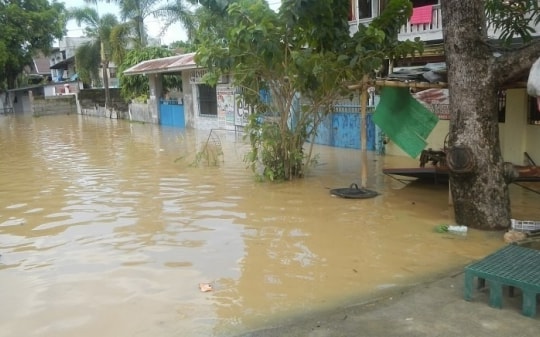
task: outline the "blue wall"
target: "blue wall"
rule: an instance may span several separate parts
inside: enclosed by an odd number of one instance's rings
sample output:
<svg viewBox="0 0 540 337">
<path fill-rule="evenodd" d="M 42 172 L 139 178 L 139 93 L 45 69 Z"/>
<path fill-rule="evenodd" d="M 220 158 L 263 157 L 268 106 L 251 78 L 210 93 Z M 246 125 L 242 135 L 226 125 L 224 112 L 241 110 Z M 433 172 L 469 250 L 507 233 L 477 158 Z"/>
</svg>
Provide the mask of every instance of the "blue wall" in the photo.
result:
<svg viewBox="0 0 540 337">
<path fill-rule="evenodd" d="M 361 117 L 358 106 L 338 106 L 336 112 L 329 114 L 323 122 L 319 125 L 314 143 L 318 144 L 346 148 L 362 149 L 360 142 L 360 125 Z M 372 113 L 368 113 L 366 117 L 367 125 L 367 150 L 376 151 L 376 142 L 377 132 L 375 124 L 372 121 Z"/>
</svg>

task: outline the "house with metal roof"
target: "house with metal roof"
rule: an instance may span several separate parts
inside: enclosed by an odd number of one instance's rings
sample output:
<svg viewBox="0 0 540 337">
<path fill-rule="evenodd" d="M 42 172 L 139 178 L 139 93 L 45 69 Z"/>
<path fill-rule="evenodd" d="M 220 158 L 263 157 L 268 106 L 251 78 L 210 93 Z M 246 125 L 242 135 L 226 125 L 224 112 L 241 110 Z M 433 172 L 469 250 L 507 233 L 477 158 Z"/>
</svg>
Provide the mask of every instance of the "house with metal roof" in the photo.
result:
<svg viewBox="0 0 540 337">
<path fill-rule="evenodd" d="M 245 125 L 247 115 L 245 109 L 237 103 L 237 93 L 230 84 L 227 76 L 221 78 L 215 87 L 204 83 L 203 78 L 206 70 L 197 66 L 194 59 L 195 52 L 144 61 L 124 71 L 124 75 L 148 75 L 150 89 L 148 107 L 151 121 L 164 125 L 184 127 L 206 130 L 219 128 L 230 130 L 235 130 L 240 126 Z M 162 84 L 162 79 L 164 74 L 180 74 L 182 78 L 181 98 L 170 99 Z M 137 107 L 132 103 L 133 109 Z"/>
</svg>

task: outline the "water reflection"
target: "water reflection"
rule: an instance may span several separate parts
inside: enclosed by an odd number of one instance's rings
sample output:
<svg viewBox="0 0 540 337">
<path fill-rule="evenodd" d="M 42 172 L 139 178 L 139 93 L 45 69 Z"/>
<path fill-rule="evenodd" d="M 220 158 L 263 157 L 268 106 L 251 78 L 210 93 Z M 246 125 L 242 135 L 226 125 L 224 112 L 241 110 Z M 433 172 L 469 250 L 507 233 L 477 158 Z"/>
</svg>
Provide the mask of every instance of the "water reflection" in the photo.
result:
<svg viewBox="0 0 540 337">
<path fill-rule="evenodd" d="M 316 147 L 320 163 L 304 180 L 281 184 L 257 184 L 241 159 L 248 147 L 235 133 L 220 132 L 225 154 L 221 167 L 194 167 L 190 165 L 208 133 L 78 116 L 20 118 L 0 117 L 0 326 L 0 336 L 188 336 L 229 335 L 299 315 L 372 296 L 390 287 L 415 283 L 421 278 L 441 272 L 481 257 L 502 245 L 501 234 L 472 231 L 463 237 L 434 233 L 433 226 L 452 222 L 452 210 L 448 206 L 447 189 L 443 186 L 405 185 L 380 174 L 382 166 L 416 162 L 401 158 L 368 155 L 368 187 L 382 193 L 379 197 L 363 200 L 349 200 L 330 196 L 329 189 L 359 183 L 360 152 L 353 150 Z M 538 196 L 529 191 L 512 186 L 514 217 L 539 219 Z M 197 286 L 201 282 L 213 282 L 214 292 L 200 293 Z"/>
</svg>

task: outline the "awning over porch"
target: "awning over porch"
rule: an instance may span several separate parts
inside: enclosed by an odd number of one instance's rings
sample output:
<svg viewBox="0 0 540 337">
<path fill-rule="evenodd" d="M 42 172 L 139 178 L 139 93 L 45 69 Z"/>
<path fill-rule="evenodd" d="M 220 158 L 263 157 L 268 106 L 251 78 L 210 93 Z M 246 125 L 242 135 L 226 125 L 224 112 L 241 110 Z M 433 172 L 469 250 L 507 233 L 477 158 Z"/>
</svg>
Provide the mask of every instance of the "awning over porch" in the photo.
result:
<svg viewBox="0 0 540 337">
<path fill-rule="evenodd" d="M 139 75 L 177 72 L 185 70 L 194 69 L 198 68 L 198 67 L 194 60 L 195 52 L 167 57 L 143 61 L 129 68 L 122 73 L 125 75 Z"/>
<path fill-rule="evenodd" d="M 55 64 L 51 66 L 50 65 L 50 69 L 66 69 L 68 68 L 70 64 L 74 64 L 75 62 L 75 58 L 76 57 L 72 56 Z"/>
</svg>

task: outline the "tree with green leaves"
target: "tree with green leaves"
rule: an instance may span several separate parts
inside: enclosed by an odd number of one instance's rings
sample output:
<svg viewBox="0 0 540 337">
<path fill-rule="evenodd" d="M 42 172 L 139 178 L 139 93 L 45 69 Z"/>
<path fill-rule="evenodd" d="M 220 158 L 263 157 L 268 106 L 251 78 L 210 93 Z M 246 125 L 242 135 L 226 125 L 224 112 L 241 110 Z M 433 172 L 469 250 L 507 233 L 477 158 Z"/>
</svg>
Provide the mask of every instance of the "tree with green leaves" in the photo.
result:
<svg viewBox="0 0 540 337">
<path fill-rule="evenodd" d="M 188 0 L 193 4 L 197 3 L 197 6 L 195 10 L 195 26 L 194 39 L 193 43 L 198 46 L 202 43 L 201 40 L 207 40 L 213 37 L 220 39 L 224 39 L 226 35 L 226 30 L 228 29 L 227 14 L 227 9 L 230 2 L 234 2 L 236 0 Z"/>
<path fill-rule="evenodd" d="M 242 89 L 243 99 L 256 108 L 247 130 L 252 145 L 247 160 L 253 169 L 261 173 L 261 177 L 270 180 L 288 180 L 303 176 L 312 159 L 312 150 L 304 152 L 303 147 L 307 140 L 312 140 L 320 123 L 332 110 L 337 99 L 351 94 L 345 84 L 373 75 L 375 70 L 380 68 L 388 55 L 398 56 L 412 53 L 420 48 L 420 44 L 408 42 L 404 44 L 397 41 L 397 31 L 407 20 L 412 10 L 410 2 L 406 0 L 391 0 L 386 12 L 369 27 L 361 27 L 358 33 L 351 37 L 347 20 L 349 0 L 326 0 L 304 1 L 284 0 L 278 14 L 270 9 L 265 0 L 255 1 L 240 0 L 226 3 L 222 1 L 206 1 L 203 5 L 204 12 L 197 34 L 199 49 L 196 57 L 197 63 L 207 68 L 208 72 L 205 78 L 213 85 L 224 72 L 233 75 L 233 84 Z M 269 92 L 269 100 L 260 92 Z"/>
<path fill-rule="evenodd" d="M 532 39 L 531 23 L 538 24 L 540 19 L 540 12 L 537 0 L 487 0 L 477 1 L 445 0 L 441 2 L 445 54 L 448 68 L 448 84 L 450 100 L 450 125 L 448 163 L 451 171 L 450 178 L 456 223 L 486 230 L 509 228 L 511 215 L 508 184 L 510 180 L 501 153 L 499 136 L 497 91 L 506 84 L 526 77 L 531 66 L 540 54 L 540 40 Z M 494 28 L 502 36 L 502 44 L 488 37 L 488 28 Z"/>
<path fill-rule="evenodd" d="M 176 53 L 181 54 L 193 52 L 197 52 L 197 47 L 194 43 L 190 42 L 182 41 L 176 41 L 171 43 L 168 47 L 176 51 Z"/>
<path fill-rule="evenodd" d="M 122 31 L 122 28 L 114 14 L 107 14 L 100 17 L 98 13 L 94 8 L 86 7 L 82 8 L 73 8 L 69 10 L 69 17 L 75 20 L 79 26 L 84 24 L 86 36 L 91 37 L 92 41 L 79 48 L 76 52 L 75 61 L 82 80 L 95 82 L 99 80 L 96 69 L 97 62 L 101 65 L 102 71 L 103 86 L 105 93 L 105 109 L 109 106 L 110 101 L 109 78 L 108 71 L 111 60 L 119 63 L 120 57 L 115 53 L 119 50 L 123 50 L 125 46 L 113 45 L 112 40 L 116 30 Z M 122 43 L 122 39 L 119 39 L 118 42 Z"/>
<path fill-rule="evenodd" d="M 0 40 L 0 88 L 14 88 L 16 84 L 16 78 L 26 65 L 32 63 L 32 57 L 41 51 L 46 54 L 51 50 L 54 40 L 61 38 L 64 34 L 66 20 L 65 9 L 63 5 L 55 1 L 41 0 L 13 1 L 0 1 L 0 25 L 1 29 Z"/>
<path fill-rule="evenodd" d="M 97 87 L 101 87 L 103 83 L 102 83 L 99 70 L 101 65 L 100 50 L 100 46 L 95 43 L 84 43 L 75 50 L 75 65 L 78 77 L 85 88 Z"/>
<path fill-rule="evenodd" d="M 130 50 L 123 61 L 119 66 L 121 89 L 122 96 L 127 100 L 132 100 L 138 97 L 148 96 L 149 89 L 149 82 L 147 76 L 143 75 L 132 75 L 126 76 L 122 73 L 127 69 L 143 61 L 171 56 L 173 56 L 173 52 L 167 48 L 157 47 L 146 47 L 146 48 Z M 173 88 L 182 88 L 181 76 L 178 74 L 176 75 L 163 75 L 163 87 L 165 90 Z"/>
</svg>

